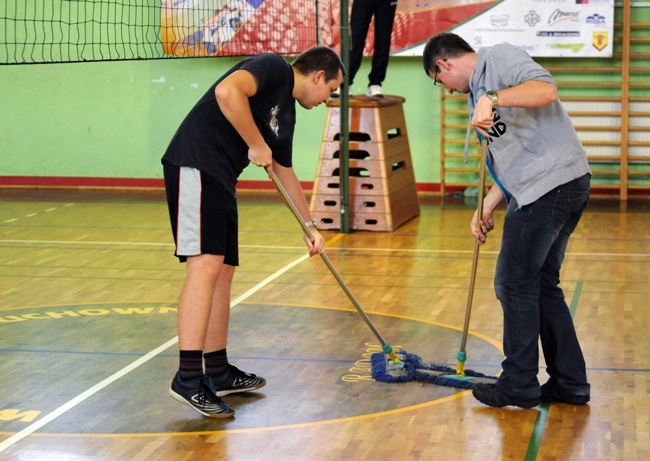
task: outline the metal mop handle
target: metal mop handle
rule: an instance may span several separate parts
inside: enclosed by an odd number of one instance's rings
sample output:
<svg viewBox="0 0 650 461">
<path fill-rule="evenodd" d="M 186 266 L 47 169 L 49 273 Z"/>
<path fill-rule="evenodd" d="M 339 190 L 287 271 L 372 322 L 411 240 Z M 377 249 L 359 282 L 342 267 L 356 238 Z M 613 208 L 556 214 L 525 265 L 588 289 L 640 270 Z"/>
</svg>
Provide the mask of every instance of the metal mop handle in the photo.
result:
<svg viewBox="0 0 650 461">
<path fill-rule="evenodd" d="M 471 273 L 465 317 L 460 348 L 457 355 L 457 363 L 456 374 L 459 376 L 464 376 L 464 363 L 466 360 L 466 346 L 475 285 L 480 245 L 478 239 L 476 239 L 474 249 Z M 478 194 L 477 214 L 479 225 L 482 219 L 486 169 L 487 143 L 487 139 L 481 140 L 480 159 L 480 168 Z"/>
<path fill-rule="evenodd" d="M 381 344 L 383 352 L 389 355 L 393 362 L 400 363 L 401 361 L 394 352 L 392 346 L 386 342 L 356 299 L 330 260 L 327 254 L 321 253 L 320 255 L 332 274 L 335 278 L 354 306 Z M 301 225 L 303 231 L 312 243 L 314 238 L 312 233 L 300 215 L 295 205 L 290 198 L 274 172 L 271 172 L 270 177 L 275 186 L 294 215 Z"/>
</svg>

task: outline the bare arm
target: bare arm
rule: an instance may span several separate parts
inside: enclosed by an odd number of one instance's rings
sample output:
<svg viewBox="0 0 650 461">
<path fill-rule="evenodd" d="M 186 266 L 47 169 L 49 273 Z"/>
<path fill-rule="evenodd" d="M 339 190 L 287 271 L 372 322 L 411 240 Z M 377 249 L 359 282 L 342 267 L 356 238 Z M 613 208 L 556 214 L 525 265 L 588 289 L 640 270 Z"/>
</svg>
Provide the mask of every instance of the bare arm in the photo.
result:
<svg viewBox="0 0 650 461">
<path fill-rule="evenodd" d="M 305 223 L 309 222 L 313 219 L 302 188 L 293 168 L 283 167 L 273 160 L 274 166 L 274 173 L 286 191 L 289 197 L 295 206 L 298 212 Z M 314 239 L 313 242 L 308 239 L 306 235 L 304 239 L 308 246 L 310 255 L 313 256 L 324 252 L 324 238 L 314 226 L 309 228 Z"/>
<path fill-rule="evenodd" d="M 556 86 L 550 83 L 536 80 L 531 80 L 518 85 L 503 89 L 494 89 L 497 93 L 500 107 L 515 107 L 532 108 L 541 107 L 554 102 L 557 98 L 557 90 Z"/>
<path fill-rule="evenodd" d="M 254 95 L 257 91 L 257 82 L 252 74 L 244 70 L 237 70 L 220 82 L 215 89 L 215 96 L 218 104 L 223 113 L 249 147 L 248 158 L 253 164 L 262 167 L 272 168 L 272 154 L 271 150 L 264 140 L 254 121 L 248 98 Z"/>
<path fill-rule="evenodd" d="M 480 244 L 485 243 L 488 234 L 494 227 L 493 210 L 503 201 L 504 197 L 499 187 L 493 186 L 486 195 L 483 202 L 483 213 L 480 226 L 478 220 L 478 209 L 474 214 L 470 226 L 472 234 L 477 238 Z"/>
</svg>

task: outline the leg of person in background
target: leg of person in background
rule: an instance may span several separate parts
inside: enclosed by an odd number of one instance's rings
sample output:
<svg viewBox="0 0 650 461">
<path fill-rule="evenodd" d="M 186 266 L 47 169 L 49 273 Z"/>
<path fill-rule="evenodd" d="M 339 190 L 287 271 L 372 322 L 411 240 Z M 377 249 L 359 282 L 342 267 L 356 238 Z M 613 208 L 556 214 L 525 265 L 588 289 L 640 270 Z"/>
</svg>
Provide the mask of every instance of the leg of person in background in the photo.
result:
<svg viewBox="0 0 650 461">
<path fill-rule="evenodd" d="M 375 5 L 378 0 L 354 0 L 350 17 L 351 39 L 351 47 L 350 60 L 348 72 L 348 82 L 351 89 L 355 77 L 361 65 L 365 46 L 366 39 L 372 18 L 375 13 Z"/>
<path fill-rule="evenodd" d="M 392 30 L 397 6 L 397 0 L 380 0 L 376 6 L 374 17 L 375 18 L 374 31 L 374 52 L 372 58 L 371 72 L 369 74 L 368 96 L 379 97 L 383 97 L 382 83 L 385 79 L 389 60 Z"/>
</svg>

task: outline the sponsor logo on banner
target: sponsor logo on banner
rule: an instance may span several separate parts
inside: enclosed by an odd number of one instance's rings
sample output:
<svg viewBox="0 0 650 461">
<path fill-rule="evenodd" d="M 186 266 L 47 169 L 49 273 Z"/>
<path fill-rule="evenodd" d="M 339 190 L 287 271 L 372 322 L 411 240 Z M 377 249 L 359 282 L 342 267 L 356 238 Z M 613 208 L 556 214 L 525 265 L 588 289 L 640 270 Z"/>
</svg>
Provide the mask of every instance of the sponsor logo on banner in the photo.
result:
<svg viewBox="0 0 650 461">
<path fill-rule="evenodd" d="M 572 27 L 578 22 L 580 13 L 577 11 L 563 11 L 558 8 L 552 12 L 548 19 L 547 26 L 553 28 L 561 28 L 568 24 Z"/>
<path fill-rule="evenodd" d="M 592 44 L 597 50 L 602 51 L 609 43 L 609 39 L 608 41 L 609 36 L 608 32 L 602 31 L 596 31 L 592 33 Z"/>
<path fill-rule="evenodd" d="M 490 18 L 490 22 L 492 26 L 497 27 L 507 27 L 508 23 L 509 17 L 508 15 L 491 15 Z"/>
<path fill-rule="evenodd" d="M 564 11 L 558 8 L 557 8 L 548 16 L 546 27 L 553 29 L 562 29 L 560 30 L 545 30 L 537 31 L 537 37 L 580 37 L 580 31 L 576 30 L 567 30 L 565 29 L 579 28 L 578 24 L 580 12 L 576 11 Z"/>
<path fill-rule="evenodd" d="M 468 38 L 469 43 L 480 43 L 480 47 L 494 46 L 505 42 L 515 44 L 523 48 L 522 44 L 527 44 L 526 51 L 533 57 L 613 56 L 614 18 L 614 0 L 593 0 L 580 2 L 575 0 L 500 0 L 483 14 L 477 16 L 453 28 L 453 31 Z M 434 3 L 430 0 L 407 0 L 412 1 Z"/>
<path fill-rule="evenodd" d="M 532 10 L 528 12 L 524 18 L 525 22 L 531 27 L 535 26 L 541 19 L 541 18 L 537 13 L 536 11 Z"/>
<path fill-rule="evenodd" d="M 605 16 L 603 16 L 597 13 L 594 13 L 594 14 L 587 17 L 586 19 L 586 23 L 589 24 L 604 26 L 606 24 L 606 20 Z"/>
<path fill-rule="evenodd" d="M 537 31 L 537 36 L 540 37 L 578 37 L 580 36 L 580 32 L 578 31 Z"/>
<path fill-rule="evenodd" d="M 584 44 L 582 43 L 558 43 L 550 45 L 551 49 L 560 50 L 568 50 L 566 49 L 573 51 L 574 53 L 578 53 L 584 48 Z"/>
</svg>

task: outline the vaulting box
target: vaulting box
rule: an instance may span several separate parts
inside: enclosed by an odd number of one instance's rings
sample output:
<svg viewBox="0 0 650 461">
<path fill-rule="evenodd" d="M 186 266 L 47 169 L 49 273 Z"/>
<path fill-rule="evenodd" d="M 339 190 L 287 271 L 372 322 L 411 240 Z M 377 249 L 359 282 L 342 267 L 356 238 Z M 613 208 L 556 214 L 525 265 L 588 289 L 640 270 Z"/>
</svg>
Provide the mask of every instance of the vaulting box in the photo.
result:
<svg viewBox="0 0 650 461">
<path fill-rule="evenodd" d="M 349 207 L 351 228 L 356 230 L 393 231 L 405 222 L 418 215 L 420 210 L 403 109 L 404 97 L 387 95 L 383 98 L 371 98 L 363 96 L 350 97 L 348 164 L 350 202 Z M 340 125 L 340 105 L 338 99 L 327 102 L 328 112 L 310 207 L 319 229 L 340 229 L 340 167 L 341 134 Z"/>
</svg>

